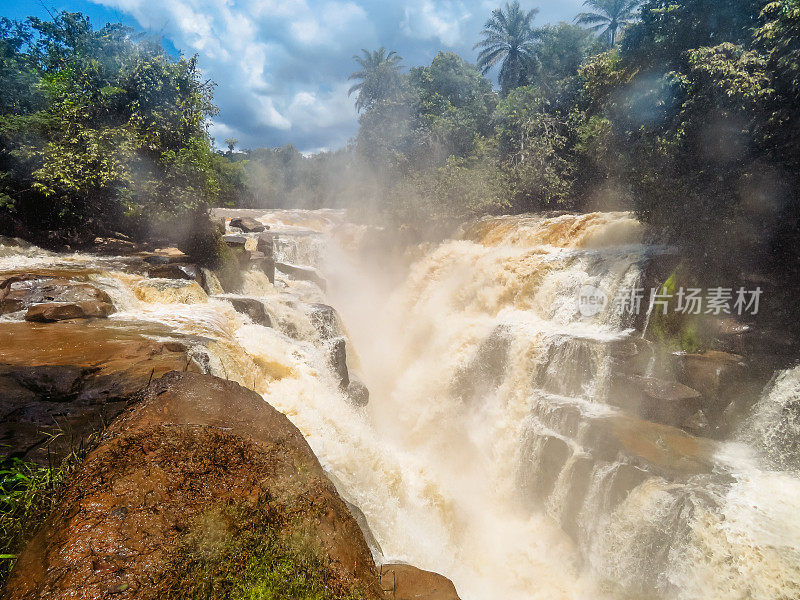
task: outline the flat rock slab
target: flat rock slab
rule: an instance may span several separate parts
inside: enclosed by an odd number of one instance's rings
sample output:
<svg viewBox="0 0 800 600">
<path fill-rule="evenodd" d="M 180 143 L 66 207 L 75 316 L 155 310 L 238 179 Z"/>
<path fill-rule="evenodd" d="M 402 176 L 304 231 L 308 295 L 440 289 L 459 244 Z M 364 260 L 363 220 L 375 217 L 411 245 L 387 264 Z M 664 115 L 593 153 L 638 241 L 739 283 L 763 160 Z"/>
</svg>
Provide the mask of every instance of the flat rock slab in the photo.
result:
<svg viewBox="0 0 800 600">
<path fill-rule="evenodd" d="M 24 458 L 46 464 L 83 445 L 93 433 L 100 430 L 125 408 L 131 395 L 153 379 L 173 370 L 201 370 L 200 366 L 188 357 L 188 341 L 159 342 L 143 337 L 145 333 L 162 337 L 170 335 L 169 330 L 156 328 L 144 329 L 141 324 L 119 325 L 108 321 L 47 323 L 7 322 L 0 329 L 0 441 L 4 454 Z"/>
<path fill-rule="evenodd" d="M 75 319 L 98 318 L 104 318 L 110 315 L 115 310 L 110 303 L 94 301 L 82 301 L 73 303 L 65 302 L 56 302 L 36 304 L 28 308 L 25 315 L 26 321 L 45 322 L 52 322 Z"/>
</svg>

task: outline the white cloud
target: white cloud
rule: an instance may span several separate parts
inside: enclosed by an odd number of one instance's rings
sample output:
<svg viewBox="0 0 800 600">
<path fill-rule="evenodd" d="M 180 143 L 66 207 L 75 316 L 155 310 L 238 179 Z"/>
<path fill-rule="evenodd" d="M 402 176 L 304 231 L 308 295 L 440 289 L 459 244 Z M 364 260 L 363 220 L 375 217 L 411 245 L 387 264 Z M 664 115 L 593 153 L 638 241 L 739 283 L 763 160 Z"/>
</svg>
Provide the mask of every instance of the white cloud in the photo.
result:
<svg viewBox="0 0 800 600">
<path fill-rule="evenodd" d="M 463 41 L 462 24 L 470 20 L 471 14 L 462 2 L 453 2 L 449 1 L 433 3 L 429 0 L 425 0 L 405 7 L 405 17 L 401 25 L 402 31 L 410 37 L 425 40 L 435 39 L 448 46 L 455 46 Z"/>
</svg>

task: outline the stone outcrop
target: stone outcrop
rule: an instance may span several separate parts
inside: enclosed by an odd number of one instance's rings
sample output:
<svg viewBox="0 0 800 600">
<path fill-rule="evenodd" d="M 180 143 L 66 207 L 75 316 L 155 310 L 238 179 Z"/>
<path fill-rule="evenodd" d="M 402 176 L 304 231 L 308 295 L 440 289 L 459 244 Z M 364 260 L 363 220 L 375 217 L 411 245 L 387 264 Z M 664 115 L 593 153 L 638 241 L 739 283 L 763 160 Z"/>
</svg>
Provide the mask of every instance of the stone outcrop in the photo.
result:
<svg viewBox="0 0 800 600">
<path fill-rule="evenodd" d="M 456 588 L 450 580 L 441 575 L 404 564 L 386 564 L 381 567 L 381 584 L 388 598 L 395 600 L 459 600 Z"/>
<path fill-rule="evenodd" d="M 339 387 L 343 390 L 347 389 L 350 382 L 349 374 L 346 359 L 346 342 L 344 337 L 338 337 L 328 341 L 329 349 L 329 360 L 339 383 Z"/>
<path fill-rule="evenodd" d="M 630 375 L 616 378 L 612 390 L 611 401 L 622 408 L 647 420 L 667 425 L 682 426 L 702 407 L 702 395 L 696 390 L 682 384 L 653 377 Z"/>
<path fill-rule="evenodd" d="M 114 311 L 113 306 L 109 303 L 90 300 L 71 303 L 61 302 L 54 302 L 37 304 L 28 308 L 24 318 L 28 321 L 43 322 L 53 322 L 65 320 L 92 318 L 105 318 Z"/>
<path fill-rule="evenodd" d="M 363 407 L 369 403 L 369 391 L 365 384 L 360 380 L 350 375 L 350 380 L 346 389 L 346 395 L 349 402 L 354 406 Z"/>
<path fill-rule="evenodd" d="M 279 552 L 286 562 L 299 555 L 296 569 L 311 569 L 335 595 L 358 590 L 366 600 L 383 598 L 378 573 L 361 531 L 300 432 L 285 416 L 266 404 L 259 395 L 232 382 L 193 373 L 171 373 L 152 383 L 141 393 L 139 402 L 111 426 L 102 444 L 89 455 L 64 493 L 62 501 L 21 554 L 5 590 L 5 599 L 84 598 L 154 599 L 186 597 L 186 592 L 202 584 L 207 591 L 248 585 L 244 570 L 264 552 Z M 433 581 L 436 592 L 447 587 L 437 578 L 402 575 L 398 592 Z M 213 574 L 197 582 L 198 563 Z M 428 595 L 414 598 L 452 598 L 456 596 Z M 242 547 L 250 548 L 246 554 L 235 554 Z"/>
<path fill-rule="evenodd" d="M 328 305 L 320 303 L 313 303 L 309 305 L 311 322 L 314 327 L 317 331 L 322 339 L 329 339 L 342 335 L 338 314 L 334 308 Z"/>
</svg>

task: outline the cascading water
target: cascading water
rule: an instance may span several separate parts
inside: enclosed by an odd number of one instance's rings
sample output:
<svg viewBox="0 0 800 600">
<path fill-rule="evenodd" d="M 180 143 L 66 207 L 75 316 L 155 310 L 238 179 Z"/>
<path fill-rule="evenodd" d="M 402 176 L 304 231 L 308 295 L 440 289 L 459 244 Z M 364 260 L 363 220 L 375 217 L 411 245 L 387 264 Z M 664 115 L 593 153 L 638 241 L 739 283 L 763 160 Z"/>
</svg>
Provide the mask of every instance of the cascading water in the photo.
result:
<svg viewBox="0 0 800 600">
<path fill-rule="evenodd" d="M 110 321 L 157 323 L 199 338 L 195 351 L 210 371 L 257 390 L 299 427 L 344 496 L 361 509 L 386 559 L 406 561 L 452 578 L 463 600 L 645 598 L 800 598 L 800 523 L 793 510 L 800 492 L 796 443 L 800 369 L 779 373 L 733 441 L 715 442 L 633 416 L 618 408 L 615 373 L 641 358 L 641 337 L 610 305 L 594 316 L 582 317 L 575 302 L 580 288 L 590 285 L 611 297 L 641 280 L 640 264 L 653 249 L 642 246 L 640 225 L 627 213 L 486 218 L 466 227 L 459 236 L 425 252 L 401 278 L 394 278 L 383 257 L 369 263 L 351 251 L 364 229 L 348 224 L 337 211 L 275 211 L 259 216 L 277 236 L 276 261 L 317 267 L 328 281 L 327 296 L 314 284 L 278 274 L 275 286 L 261 272 L 247 272 L 242 296 L 259 298 L 275 326 L 265 328 L 232 309 L 229 294 L 209 295 L 195 283 L 148 278 L 124 272 L 120 260 L 48 254 L 34 249 L 0 247 L 0 269 L 49 268 L 80 271 L 110 294 L 117 309 Z M 366 383 L 372 398 L 363 410 L 349 405 L 329 362 L 329 351 L 307 304 L 325 299 L 338 309 L 348 338 L 348 364 Z"/>
</svg>

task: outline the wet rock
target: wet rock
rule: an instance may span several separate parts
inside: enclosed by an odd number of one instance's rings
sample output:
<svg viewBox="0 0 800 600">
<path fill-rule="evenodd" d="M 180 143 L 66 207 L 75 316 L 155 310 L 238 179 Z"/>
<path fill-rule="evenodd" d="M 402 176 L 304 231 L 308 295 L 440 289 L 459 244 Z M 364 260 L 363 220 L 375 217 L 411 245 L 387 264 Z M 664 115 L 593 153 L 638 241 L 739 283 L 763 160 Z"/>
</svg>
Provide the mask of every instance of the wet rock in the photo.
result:
<svg viewBox="0 0 800 600">
<path fill-rule="evenodd" d="M 274 267 L 278 270 L 296 280 L 309 281 L 316 284 L 324 291 L 327 289 L 327 282 L 314 268 L 295 265 L 288 263 L 276 262 Z"/>
<path fill-rule="evenodd" d="M 108 305 L 113 308 L 110 297 L 103 291 L 85 282 L 77 281 L 57 277 L 41 276 L 33 275 L 18 275 L 7 278 L 0 282 L 0 314 L 22 310 L 37 304 L 49 303 L 66 303 L 71 304 L 89 302 Z"/>
<path fill-rule="evenodd" d="M 702 396 L 702 411 L 711 429 L 720 429 L 733 424 L 725 422 L 724 415 L 730 405 L 734 404 L 749 407 L 756 401 L 772 373 L 772 369 L 759 367 L 751 364 L 739 355 L 718 351 L 708 351 L 701 353 L 675 353 L 676 377 L 678 381 L 698 391 Z"/>
<path fill-rule="evenodd" d="M 192 264 L 168 263 L 151 267 L 148 272 L 149 276 L 154 278 L 179 279 L 201 282 L 202 276 L 201 270 L 197 266 Z"/>
<path fill-rule="evenodd" d="M 274 283 L 275 269 L 274 246 L 274 239 L 272 234 L 266 233 L 258 236 L 256 243 L 256 251 L 260 253 L 264 257 L 260 260 L 259 267 L 267 276 L 270 282 Z"/>
<path fill-rule="evenodd" d="M 362 407 L 366 406 L 369 402 L 369 391 L 365 384 L 358 379 L 351 377 L 346 389 L 346 395 L 349 402 L 355 406 Z"/>
<path fill-rule="evenodd" d="M 617 377 L 614 382 L 609 400 L 611 404 L 625 409 L 642 418 L 667 425 L 679 426 L 688 419 L 698 410 L 702 409 L 702 395 L 696 390 L 679 383 L 651 377 L 632 375 Z"/>
<path fill-rule="evenodd" d="M 344 337 L 339 337 L 329 341 L 329 361 L 336 375 L 339 385 L 342 390 L 347 390 L 350 380 L 346 360 L 346 342 Z"/>
<path fill-rule="evenodd" d="M 235 310 L 248 316 L 254 323 L 268 327 L 272 326 L 271 320 L 263 304 L 260 300 L 253 298 L 224 298 L 232 304 Z"/>
<path fill-rule="evenodd" d="M 566 467 L 563 475 L 566 479 L 566 491 L 563 504 L 560 508 L 559 522 L 563 530 L 574 539 L 578 540 L 578 518 L 588 491 L 595 463 L 594 459 L 589 455 L 575 455 Z"/>
<path fill-rule="evenodd" d="M 242 217 L 240 218 L 232 218 L 229 224 L 231 228 L 237 228 L 247 233 L 256 232 L 262 232 L 269 228 L 255 219 L 247 217 Z"/>
<path fill-rule="evenodd" d="M 577 441 L 584 448 L 597 460 L 611 463 L 623 460 L 656 473 L 668 479 L 711 472 L 717 447 L 713 441 L 692 435 L 677 427 L 673 427 L 636 418 L 627 415 L 619 414 L 588 419 L 581 428 L 581 434 Z"/>
<path fill-rule="evenodd" d="M 250 253 L 249 259 L 249 263 L 247 267 L 248 270 L 257 270 L 263 272 L 267 277 L 271 283 L 274 283 L 274 273 L 275 265 L 273 257 L 268 256 L 261 252 L 256 251 Z"/>
<path fill-rule="evenodd" d="M 232 382 L 193 373 L 171 373 L 146 388 L 137 404 L 111 426 L 103 442 L 87 458 L 66 489 L 57 507 L 20 555 L 3 595 L 6 599 L 104 598 L 114 586 L 118 597 L 145 600 L 164 598 L 167 591 L 194 590 L 197 585 L 196 561 L 205 561 L 206 573 L 223 572 L 234 579 L 242 574 L 248 561 L 234 561 L 226 552 L 249 539 L 273 537 L 289 555 L 307 558 L 302 563 L 326 565 L 314 573 L 334 596 L 357 593 L 366 600 L 384 599 L 371 553 L 357 524 L 300 432 L 285 416 L 266 404 L 261 396 Z M 210 554 L 195 553 L 195 540 L 226 540 Z M 128 508 L 123 520 L 113 512 L 120 505 Z M 222 585 L 211 576 L 210 585 Z"/>
<path fill-rule="evenodd" d="M 604 509 L 608 511 L 612 510 L 628 497 L 630 492 L 652 476 L 652 475 L 645 470 L 633 465 L 625 464 L 620 464 L 615 469 L 609 481 L 604 500 Z"/>
<path fill-rule="evenodd" d="M 269 233 L 263 233 L 257 237 L 257 243 L 256 250 L 262 253 L 266 256 L 273 257 L 274 255 L 274 239 L 273 234 Z"/>
<path fill-rule="evenodd" d="M 455 587 L 449 579 L 439 574 L 423 570 L 413 566 L 404 564 L 384 564 L 381 568 L 381 585 L 387 596 L 393 600 L 460 600 Z"/>
<path fill-rule="evenodd" d="M 54 325 L 25 322 L 5 322 L 0 330 L 0 444 L 7 455 L 33 460 L 42 464 L 57 463 L 60 458 L 83 445 L 123 410 L 131 395 L 150 380 L 173 370 L 201 370 L 189 348 L 203 341 L 191 339 L 158 342 L 143 336 L 161 337 L 174 336 L 168 329 L 149 326 L 143 330 L 141 324 L 111 324 L 106 321 L 64 322 Z"/>
<path fill-rule="evenodd" d="M 41 322 L 53 322 L 65 320 L 91 318 L 105 318 L 114 311 L 113 304 L 94 301 L 84 301 L 74 303 L 58 302 L 37 304 L 28 308 L 24 318 L 28 321 Z"/>
<path fill-rule="evenodd" d="M 93 369 L 67 365 L 41 365 L 43 366 L 18 367 L 0 366 L 0 372 L 4 371 L 12 376 L 20 386 L 24 387 L 43 400 L 61 402 L 67 401 L 76 395 L 79 390 L 79 382 Z"/>
<path fill-rule="evenodd" d="M 322 339 L 329 339 L 341 335 L 338 315 L 335 309 L 328 305 L 320 303 L 313 303 L 309 305 L 310 307 L 310 316 L 312 324 L 319 334 Z"/>
</svg>

